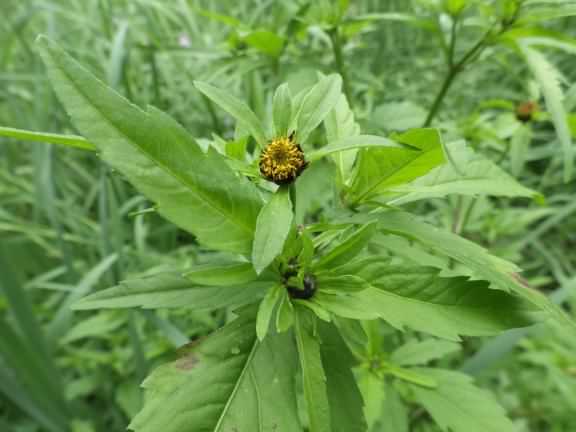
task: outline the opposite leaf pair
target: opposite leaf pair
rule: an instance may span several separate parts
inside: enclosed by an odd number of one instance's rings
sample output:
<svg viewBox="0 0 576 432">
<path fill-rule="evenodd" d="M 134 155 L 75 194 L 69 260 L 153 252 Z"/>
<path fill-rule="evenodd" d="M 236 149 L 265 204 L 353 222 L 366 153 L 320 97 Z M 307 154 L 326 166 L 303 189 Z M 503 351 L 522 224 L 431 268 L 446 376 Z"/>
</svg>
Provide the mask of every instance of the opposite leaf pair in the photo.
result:
<svg viewBox="0 0 576 432">
<path fill-rule="evenodd" d="M 269 137 L 264 126 L 244 103 L 205 83 L 195 84 L 203 93 L 232 114 L 257 142 L 257 151 L 241 160 L 242 171 L 211 144 L 205 152 L 179 124 L 157 109 L 141 110 L 104 85 L 53 44 L 41 38 L 42 53 L 57 92 L 81 133 L 96 146 L 102 158 L 126 177 L 156 205 L 160 214 L 195 236 L 202 245 L 239 256 L 233 260 L 193 268 L 183 275 L 167 273 L 122 282 L 119 286 L 91 295 L 77 304 L 78 310 L 99 307 L 186 307 L 198 310 L 240 305 L 239 317 L 189 350 L 188 354 L 173 364 L 160 367 L 144 384 L 150 396 L 144 409 L 133 421 L 132 428 L 139 431 L 225 430 L 300 431 L 305 423 L 312 432 L 361 432 L 367 429 L 362 412 L 362 402 L 351 368 L 355 365 L 340 328 L 334 324 L 345 318 L 361 321 L 381 318 L 399 329 L 406 327 L 454 340 L 461 335 L 482 335 L 532 323 L 542 309 L 564 320 L 566 316 L 543 296 L 522 285 L 515 276 L 516 267 L 493 256 L 480 247 L 456 235 L 438 230 L 390 206 L 404 195 L 403 187 L 409 187 L 413 200 L 425 195 L 425 188 L 449 178 L 432 197 L 473 190 L 468 179 L 452 165 L 439 166 L 445 161 L 439 134 L 433 129 L 418 129 L 396 136 L 397 142 L 375 136 L 361 135 L 340 92 L 340 77 L 322 77 L 316 85 L 292 97 L 286 85 L 277 90 L 273 101 L 274 137 Z M 295 230 L 291 187 L 252 182 L 242 173 L 250 171 L 269 141 L 284 139 L 286 145 L 300 144 L 312 172 L 318 159 L 332 154 L 341 202 L 337 203 L 330 219 Z M 306 139 L 323 121 L 330 138 L 324 147 L 314 148 Z M 301 374 L 305 408 L 303 417 L 298 412 L 294 376 Z M 447 258 L 461 266 L 447 265 Z M 428 381 L 417 384 L 429 388 Z"/>
</svg>

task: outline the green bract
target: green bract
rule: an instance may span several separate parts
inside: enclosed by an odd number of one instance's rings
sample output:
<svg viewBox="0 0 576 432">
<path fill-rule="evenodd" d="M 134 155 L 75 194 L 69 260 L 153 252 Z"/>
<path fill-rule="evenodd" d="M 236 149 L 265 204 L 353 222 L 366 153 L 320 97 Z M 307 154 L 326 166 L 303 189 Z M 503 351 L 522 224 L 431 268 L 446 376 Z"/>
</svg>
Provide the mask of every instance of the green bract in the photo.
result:
<svg viewBox="0 0 576 432">
<path fill-rule="evenodd" d="M 390 412 L 393 423 L 403 430 L 403 399 L 421 404 L 442 428 L 457 431 L 513 431 L 513 427 L 501 408 L 462 373 L 419 367 L 457 350 L 461 336 L 482 336 L 529 325 L 550 317 L 572 324 L 560 309 L 521 282 L 517 267 L 453 232 L 441 231 L 399 207 L 409 202 L 455 195 L 494 195 L 510 197 L 538 197 L 535 192 L 521 185 L 488 160 L 472 152 L 462 141 L 444 143 L 438 129 L 422 128 L 387 137 L 362 134 L 344 94 L 340 75 L 319 76 L 315 85 L 294 94 L 287 83 L 279 86 L 271 99 L 271 124 L 264 124 L 248 105 L 223 88 L 197 81 L 196 88 L 236 120 L 238 129 L 255 142 L 227 154 L 212 140 L 204 148 L 175 120 L 155 108 L 140 109 L 105 85 L 44 36 L 38 43 L 55 91 L 82 137 L 69 137 L 69 145 L 92 149 L 150 200 L 161 215 L 194 236 L 202 247 L 223 253 L 209 263 L 180 272 L 161 272 L 120 282 L 118 286 L 87 296 L 75 304 L 76 309 L 141 307 L 149 309 L 171 307 L 206 310 L 228 307 L 234 314 L 226 325 L 205 339 L 185 347 L 179 359 L 159 367 L 145 380 L 146 404 L 129 426 L 137 432 L 255 432 L 363 432 L 374 423 L 379 411 Z M 301 147 L 310 166 L 291 184 L 278 187 L 262 178 L 256 169 L 261 150 L 274 138 L 291 136 Z M 390 331 L 416 331 L 444 339 L 406 345 L 388 356 L 373 349 L 382 325 Z M 319 217 L 306 211 L 310 197 L 322 193 L 319 178 L 330 188 L 329 211 Z M 372 398 L 387 376 L 396 378 L 398 384 L 379 406 L 365 406 L 361 393 Z M 544 75 L 541 59 L 529 50 L 525 52 L 539 77 Z M 449 10 L 457 15 L 465 3 L 448 1 Z M 564 127 L 557 109 L 557 127 Z M 456 416 L 449 413 L 452 406 L 460 410 Z M 61 136 L 46 137 L 57 143 Z"/>
</svg>

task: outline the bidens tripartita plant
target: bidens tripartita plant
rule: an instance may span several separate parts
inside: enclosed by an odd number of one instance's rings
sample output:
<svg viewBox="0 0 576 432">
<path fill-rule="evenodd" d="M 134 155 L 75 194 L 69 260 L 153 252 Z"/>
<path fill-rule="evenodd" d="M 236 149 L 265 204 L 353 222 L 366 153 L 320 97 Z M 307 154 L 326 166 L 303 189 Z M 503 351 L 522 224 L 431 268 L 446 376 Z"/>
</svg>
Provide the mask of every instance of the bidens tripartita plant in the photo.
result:
<svg viewBox="0 0 576 432">
<path fill-rule="evenodd" d="M 513 431 L 513 425 L 492 397 L 478 388 L 463 373 L 424 366 L 458 349 L 459 337 L 489 335 L 551 317 L 572 324 L 563 313 L 540 294 L 525 286 L 518 274 L 519 269 L 458 235 L 437 229 L 400 208 L 407 203 L 455 194 L 536 197 L 535 192 L 522 186 L 489 161 L 473 153 L 460 140 L 444 144 L 437 129 L 416 129 L 387 138 L 361 134 L 346 100 L 338 75 L 319 76 L 317 84 L 294 95 L 285 83 L 275 91 L 271 108 L 272 125 L 265 125 L 246 104 L 211 84 L 196 82 L 196 88 L 236 119 L 239 134 L 254 139 L 253 149 L 238 154 L 214 143 L 203 149 L 186 130 L 166 114 L 152 107 L 142 110 L 111 90 L 49 40 L 42 38 L 38 42 L 53 86 L 76 126 L 99 156 L 154 202 L 159 213 L 196 237 L 199 243 L 219 253 L 212 262 L 179 272 L 162 273 L 122 282 L 119 286 L 90 295 L 76 304 L 77 309 L 140 307 L 206 309 L 229 307 L 235 317 L 216 333 L 182 348 L 180 358 L 155 370 L 145 381 L 146 404 L 130 425 L 131 430 L 155 432 L 210 431 L 343 432 L 366 431 L 389 419 L 405 431 L 407 404 L 420 404 L 445 431 Z M 295 216 L 299 200 L 315 193 L 319 175 L 329 175 L 332 188 L 327 193 L 322 213 Z M 403 339 L 403 335 L 414 331 L 432 336 L 424 339 Z"/>
</svg>

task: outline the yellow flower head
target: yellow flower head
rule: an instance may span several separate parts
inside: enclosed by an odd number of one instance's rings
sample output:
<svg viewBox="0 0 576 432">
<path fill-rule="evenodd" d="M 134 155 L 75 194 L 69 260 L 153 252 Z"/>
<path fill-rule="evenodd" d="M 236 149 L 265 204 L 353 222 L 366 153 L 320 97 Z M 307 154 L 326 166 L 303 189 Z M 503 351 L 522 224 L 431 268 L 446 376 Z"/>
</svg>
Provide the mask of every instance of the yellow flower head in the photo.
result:
<svg viewBox="0 0 576 432">
<path fill-rule="evenodd" d="M 259 162 L 260 172 L 265 178 L 279 185 L 292 183 L 301 173 L 307 166 L 301 147 L 293 141 L 293 133 L 288 137 L 281 137 L 273 139 L 269 145 L 262 151 Z"/>
</svg>

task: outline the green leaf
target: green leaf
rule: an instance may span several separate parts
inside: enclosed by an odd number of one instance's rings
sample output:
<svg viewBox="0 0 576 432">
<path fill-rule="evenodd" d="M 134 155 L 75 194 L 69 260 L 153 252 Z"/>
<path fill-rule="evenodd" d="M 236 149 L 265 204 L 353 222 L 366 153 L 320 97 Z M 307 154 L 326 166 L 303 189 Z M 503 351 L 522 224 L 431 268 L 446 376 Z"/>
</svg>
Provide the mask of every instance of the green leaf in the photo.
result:
<svg viewBox="0 0 576 432">
<path fill-rule="evenodd" d="M 392 12 L 388 13 L 375 13 L 359 14 L 349 18 L 349 21 L 398 21 L 413 24 L 418 27 L 432 27 L 429 23 L 430 18 L 422 18 L 411 14 L 403 13 Z"/>
<path fill-rule="evenodd" d="M 294 305 L 299 305 L 308 309 L 314 313 L 320 320 L 327 322 L 331 322 L 331 317 L 330 313 L 317 303 L 306 300 L 295 299 L 293 301 Z"/>
<path fill-rule="evenodd" d="M 221 263 L 213 262 L 208 264 L 198 265 L 191 270 L 184 273 L 184 277 L 195 284 L 209 286 L 226 286 L 242 284 L 253 281 L 258 277 L 253 268 L 252 264 L 247 262 L 231 262 Z"/>
<path fill-rule="evenodd" d="M 289 132 L 289 127 L 292 121 L 293 107 L 292 98 L 288 84 L 284 83 L 277 88 L 274 94 L 273 101 L 273 119 L 275 132 L 276 136 L 288 136 Z"/>
<path fill-rule="evenodd" d="M 365 280 L 353 274 L 339 275 L 329 272 L 322 272 L 316 276 L 316 287 L 323 292 L 333 293 L 344 292 L 349 292 L 360 291 L 369 288 L 370 286 Z"/>
<path fill-rule="evenodd" d="M 137 432 L 180 432 L 189 430 L 218 432 L 239 431 L 251 431 L 266 432 L 303 430 L 298 418 L 294 385 L 294 376 L 297 372 L 296 351 L 291 334 L 271 335 L 259 343 L 255 334 L 255 323 L 252 313 L 242 313 L 238 318 L 200 343 L 187 348 L 185 355 L 173 363 L 164 365 L 155 370 L 143 383 L 147 395 L 145 407 L 133 420 L 129 428 Z"/>
<path fill-rule="evenodd" d="M 389 131 L 406 131 L 406 130 L 420 127 L 425 121 L 428 113 L 425 109 L 411 101 L 397 102 L 387 103 L 379 106 L 375 109 L 370 118 L 371 122 L 375 127 L 382 128 Z"/>
<path fill-rule="evenodd" d="M 555 19 L 573 16 L 576 16 L 576 5 L 572 2 L 566 2 L 566 4 L 561 4 L 564 2 L 556 2 L 552 5 L 546 5 L 546 2 L 540 2 L 541 4 L 528 5 L 521 8 L 520 21 L 521 23 L 528 24 L 546 20 Z"/>
<path fill-rule="evenodd" d="M 263 53 L 272 57 L 277 57 L 282 53 L 285 41 L 284 38 L 272 32 L 265 30 L 257 30 L 251 32 L 244 36 L 242 40 L 248 45 L 253 47 Z"/>
<path fill-rule="evenodd" d="M 460 344 L 443 340 L 428 339 L 423 341 L 411 340 L 391 353 L 390 360 L 395 364 L 402 366 L 406 366 L 423 365 L 433 360 L 439 359 L 449 354 L 459 351 L 461 349 Z"/>
<path fill-rule="evenodd" d="M 43 341 L 29 340 L 29 336 L 21 337 L 20 333 L 16 332 L 3 316 L 0 320 L 0 377 L 2 381 L 0 385 L 0 394 L 12 401 L 41 424 L 46 426 L 47 430 L 53 431 L 66 430 L 68 422 L 68 415 L 62 392 L 58 391 L 60 388 L 55 376 L 51 374 L 52 370 L 46 368 L 41 354 L 32 344 L 37 343 L 43 343 Z"/>
<path fill-rule="evenodd" d="M 300 224 L 304 224 L 310 215 L 320 211 L 331 203 L 335 197 L 334 176 L 334 168 L 332 164 L 327 161 L 322 160 L 309 165 L 295 183 L 296 194 L 295 207 L 295 223 Z"/>
<path fill-rule="evenodd" d="M 438 385 L 436 380 L 431 377 L 424 374 L 416 370 L 411 368 L 407 368 L 399 367 L 389 363 L 384 362 L 382 366 L 383 371 L 387 374 L 408 382 L 421 386 L 429 388 L 434 388 Z"/>
<path fill-rule="evenodd" d="M 518 177 L 522 173 L 532 138 L 532 129 L 526 125 L 521 125 L 513 134 L 510 141 L 510 156 L 511 172 L 513 176 Z"/>
<path fill-rule="evenodd" d="M 245 125 L 250 133 L 261 147 L 265 146 L 267 141 L 264 126 L 253 111 L 242 101 L 230 95 L 230 93 L 204 82 L 196 81 L 194 83 L 195 87 L 211 100 L 235 118 L 239 122 Z"/>
<path fill-rule="evenodd" d="M 300 106 L 297 107 L 296 124 L 296 140 L 300 143 L 304 143 L 310 134 L 326 117 L 334 107 L 338 101 L 341 95 L 342 80 L 340 76 L 333 74 L 321 78 L 317 84 L 310 89 L 303 99 Z"/>
<path fill-rule="evenodd" d="M 25 130 L 4 127 L 0 127 L 0 136 L 15 138 L 20 140 L 27 141 L 41 142 L 53 144 L 57 144 L 80 149 L 93 151 L 97 148 L 84 138 L 80 136 L 70 135 L 64 135 L 48 133 L 37 132 Z"/>
<path fill-rule="evenodd" d="M 371 432 L 409 432 L 410 430 L 409 412 L 408 408 L 401 398 L 396 390 L 392 385 L 389 384 L 385 386 L 385 393 L 386 395 L 383 404 L 381 420 L 377 422 Z"/>
<path fill-rule="evenodd" d="M 300 235 L 302 242 L 302 248 L 298 258 L 298 262 L 300 262 L 303 267 L 308 267 L 312 261 L 314 256 L 314 245 L 312 237 L 309 231 L 305 228 L 301 231 Z"/>
<path fill-rule="evenodd" d="M 554 126 L 563 150 L 564 172 L 564 182 L 569 182 L 572 177 L 574 169 L 574 147 L 572 143 L 571 135 L 566 112 L 563 102 L 564 96 L 560 85 L 561 75 L 551 63 L 539 52 L 533 49 L 526 44 L 519 43 L 519 45 L 531 70 L 535 77 L 541 89 L 545 99 L 547 109 L 551 115 Z"/>
<path fill-rule="evenodd" d="M 532 305 L 502 291 L 488 289 L 488 283 L 481 281 L 469 281 L 465 277 L 443 278 L 438 276 L 439 270 L 423 267 L 386 266 L 386 270 L 379 279 L 371 282 L 373 287 L 362 291 L 341 294 L 354 308 L 362 311 L 362 316 L 366 313 L 375 313 L 395 327 L 401 329 L 405 326 L 415 330 L 452 340 L 459 340 L 459 335 L 479 336 L 494 334 L 504 330 L 533 324 L 540 317 Z M 326 294 L 318 292 L 315 299 L 327 309 L 336 313 L 326 302 Z"/>
<path fill-rule="evenodd" d="M 279 301 L 278 311 L 276 318 L 276 328 L 278 332 L 284 332 L 288 330 L 294 323 L 295 317 L 295 313 L 293 305 L 288 294 L 287 290 L 281 290 L 281 297 Z"/>
<path fill-rule="evenodd" d="M 325 146 L 311 152 L 307 153 L 307 159 L 311 162 L 315 161 L 330 154 L 361 148 L 370 147 L 402 147 L 401 145 L 391 140 L 381 137 L 373 135 L 359 135 L 343 138 L 335 142 L 332 142 Z"/>
<path fill-rule="evenodd" d="M 516 430 L 512 422 L 508 419 L 504 410 L 497 403 L 490 393 L 473 385 L 472 380 L 469 376 L 457 372 L 435 369 L 419 369 L 417 370 L 436 379 L 438 386 L 434 389 L 428 389 L 420 386 L 410 385 L 417 400 L 427 410 L 438 425 L 446 432 L 512 432 Z"/>
<path fill-rule="evenodd" d="M 477 155 L 467 148 L 462 140 L 449 145 L 450 155 L 458 169 L 458 172 L 452 164 L 445 164 L 436 168 L 424 176 L 417 179 L 410 184 L 393 187 L 392 191 L 402 195 L 387 202 L 392 205 L 399 205 L 419 200 L 443 197 L 454 194 L 463 195 L 481 196 L 485 195 L 513 197 L 525 197 L 542 199 L 539 193 L 523 186 L 493 162 Z"/>
<path fill-rule="evenodd" d="M 213 10 L 204 9 L 195 4 L 191 5 L 192 9 L 200 15 L 233 28 L 241 28 L 243 24 L 240 20 L 232 16 L 228 15 L 221 14 L 211 11 Z"/>
<path fill-rule="evenodd" d="M 288 187 L 280 187 L 271 197 L 269 201 L 265 204 L 257 218 L 256 229 L 252 253 L 252 259 L 254 267 L 257 273 L 261 273 L 282 251 L 292 225 L 293 214 Z"/>
<path fill-rule="evenodd" d="M 124 325 L 127 321 L 128 316 L 125 314 L 118 314 L 112 311 L 103 311 L 81 321 L 80 321 L 70 328 L 62 339 L 62 342 L 67 344 L 86 338 L 107 338 L 110 333 L 116 331 L 120 326 Z"/>
<path fill-rule="evenodd" d="M 85 297 L 73 305 L 73 309 L 80 310 L 106 308 L 120 308 L 139 307 L 147 309 L 161 308 L 184 307 L 194 309 L 215 309 L 220 307 L 244 305 L 253 302 L 264 295 L 265 291 L 270 285 L 270 281 L 256 281 L 246 284 L 241 284 L 230 286 L 217 286 L 211 287 L 199 286 L 181 276 L 177 273 L 160 273 L 155 275 L 123 281 L 119 285 Z"/>
<path fill-rule="evenodd" d="M 381 230 L 415 240 L 434 251 L 438 252 L 466 265 L 478 277 L 490 282 L 500 289 L 516 293 L 542 310 L 547 312 L 560 321 L 576 328 L 576 324 L 560 308 L 555 305 L 545 296 L 539 292 L 525 285 L 516 274 L 519 270 L 514 264 L 489 254 L 485 249 L 465 239 L 447 231 L 443 231 L 431 225 L 419 221 L 407 213 L 401 212 L 388 212 L 380 214 Z"/>
<path fill-rule="evenodd" d="M 157 203 L 158 211 L 170 221 L 197 236 L 200 242 L 211 248 L 246 254 L 250 252 L 257 214 L 262 204 L 254 185 L 244 178 L 237 175 L 230 169 L 222 157 L 211 147 L 205 155 L 197 144 L 179 124 L 165 114 L 152 108 L 147 111 L 143 111 L 106 86 L 54 44 L 43 36 L 38 42 L 50 77 L 58 95 L 78 128 L 98 149 L 102 158 L 124 175 L 145 195 Z"/>
<path fill-rule="evenodd" d="M 384 382 L 381 377 L 376 374 L 376 371 L 372 371 L 366 368 L 358 368 L 356 372 L 359 387 L 361 391 L 364 401 L 364 412 L 368 427 L 368 431 L 372 432 L 376 429 L 374 427 L 378 420 L 382 417 L 383 409 L 383 405 L 386 398 Z M 384 423 L 387 423 L 388 419 L 384 419 Z M 394 429 L 389 432 L 396 432 Z"/>
<path fill-rule="evenodd" d="M 437 129 L 425 128 L 411 130 L 394 138 L 398 141 L 413 147 L 419 151 L 401 148 L 372 149 L 366 149 L 360 152 L 354 179 L 351 186 L 350 193 L 353 200 L 357 202 L 369 199 L 386 191 L 392 187 L 406 183 L 424 175 L 437 166 L 444 162 L 441 137 Z"/>
<path fill-rule="evenodd" d="M 270 322 L 275 308 L 279 300 L 283 299 L 281 296 L 283 287 L 281 285 L 277 285 L 269 289 L 259 306 L 256 324 L 256 330 L 258 338 L 261 342 L 263 340 L 268 332 L 270 326 Z"/>
<path fill-rule="evenodd" d="M 357 230 L 345 240 L 319 259 L 313 268 L 320 269 L 332 269 L 347 263 L 360 253 L 369 242 L 374 234 L 377 225 L 374 223 L 370 223 Z"/>
<path fill-rule="evenodd" d="M 350 107 L 345 95 L 341 95 L 338 101 L 333 109 L 324 120 L 326 132 L 326 139 L 329 144 L 338 141 L 342 139 L 360 135 L 360 127 L 354 118 L 354 113 Z M 354 162 L 357 154 L 357 150 L 353 149 L 351 150 L 338 152 L 332 156 L 338 169 L 340 178 L 344 184 L 348 183 Z"/>
<path fill-rule="evenodd" d="M 331 432 L 366 432 L 367 426 L 363 411 L 363 401 L 352 370 L 356 363 L 355 359 L 343 340 L 336 327 L 332 324 L 319 323 L 319 332 L 321 340 L 320 348 L 322 361 L 327 381 L 327 391 L 331 416 Z"/>
<path fill-rule="evenodd" d="M 326 380 L 321 358 L 320 347 L 315 327 L 315 319 L 311 312 L 302 307 L 298 307 L 295 316 L 295 321 L 296 337 L 302 374 L 304 394 L 309 422 L 309 428 L 310 432 L 331 432 L 330 408 L 328 400 Z"/>
<path fill-rule="evenodd" d="M 357 320 L 372 320 L 380 317 L 380 312 L 373 307 L 367 308 L 366 303 L 367 300 L 365 295 L 358 295 L 358 293 L 342 293 L 336 294 L 317 291 L 312 299 L 310 300 L 335 315 L 345 318 Z"/>
</svg>

